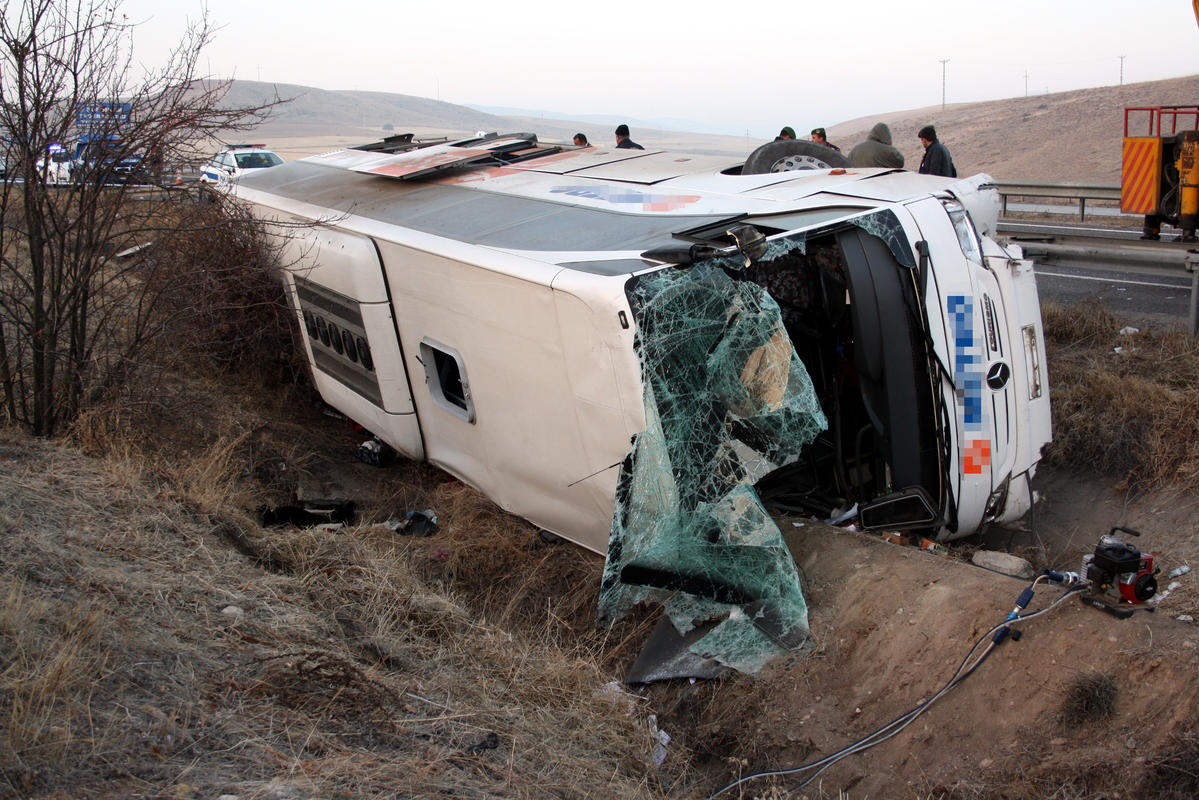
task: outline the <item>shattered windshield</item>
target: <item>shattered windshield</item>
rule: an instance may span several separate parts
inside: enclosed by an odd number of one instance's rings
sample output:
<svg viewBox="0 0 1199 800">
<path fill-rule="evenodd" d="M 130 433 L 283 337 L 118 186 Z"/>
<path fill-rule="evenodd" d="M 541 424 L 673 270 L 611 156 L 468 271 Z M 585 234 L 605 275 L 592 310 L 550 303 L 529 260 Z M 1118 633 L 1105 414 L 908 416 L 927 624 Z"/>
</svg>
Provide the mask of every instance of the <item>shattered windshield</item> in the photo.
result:
<svg viewBox="0 0 1199 800">
<path fill-rule="evenodd" d="M 851 222 L 862 230 L 883 240 L 899 264 L 909 268 L 915 268 L 917 264 L 907 236 L 904 232 L 900 221 L 891 209 L 884 209 L 880 211 L 853 219 Z"/>
<path fill-rule="evenodd" d="M 627 291 L 637 324 L 636 348 L 641 364 L 647 423 L 622 466 L 600 602 L 600 618 L 615 619 L 643 600 L 661 601 L 677 631 L 684 634 L 701 625 L 710 630 L 689 647 L 695 656 L 751 673 L 780 653 L 800 647 L 808 641 L 807 611 L 794 561 L 752 486 L 755 479 L 797 458 L 802 448 L 827 426 L 812 383 L 784 328 L 779 308 L 762 287 L 737 275 L 744 261 L 740 257 L 704 261 L 689 269 L 668 269 L 632 280 Z M 776 258 L 803 247 L 802 239 L 769 243 L 765 258 Z"/>
</svg>

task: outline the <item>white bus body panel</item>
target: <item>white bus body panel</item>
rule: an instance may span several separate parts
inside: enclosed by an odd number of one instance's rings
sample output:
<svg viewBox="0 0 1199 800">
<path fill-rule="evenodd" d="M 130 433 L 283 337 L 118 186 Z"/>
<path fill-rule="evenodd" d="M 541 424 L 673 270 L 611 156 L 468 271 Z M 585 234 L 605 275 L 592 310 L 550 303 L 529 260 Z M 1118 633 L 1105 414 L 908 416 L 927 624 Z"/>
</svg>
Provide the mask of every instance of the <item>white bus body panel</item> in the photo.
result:
<svg viewBox="0 0 1199 800">
<path fill-rule="evenodd" d="M 312 229 L 288 229 L 287 286 L 307 335 L 305 345 L 319 392 L 326 400 L 409 457 L 426 459 L 484 492 L 502 507 L 598 553 L 607 550 L 620 464 L 646 423 L 633 317 L 624 286 L 637 271 L 670 267 L 641 258 L 643 240 L 659 242 L 688 229 L 756 216 L 769 226 L 788 228 L 788 215 L 815 230 L 872 210 L 894 211 L 910 247 L 926 242 L 925 322 L 934 368 L 927 377 L 947 416 L 942 445 L 949 508 L 939 539 L 972 534 L 989 519 L 1012 520 L 1032 502 L 1027 483 L 1049 433 L 1043 338 L 1032 267 L 985 239 L 978 263 L 968 259 L 942 200 L 954 194 L 987 230 L 993 228 L 987 176 L 956 181 L 888 170 L 821 170 L 761 175 L 724 174 L 718 159 L 617 153 L 589 147 L 505 166 L 456 166 L 454 171 L 397 182 L 414 170 L 455 165 L 449 144 L 415 158 L 344 150 L 249 176 L 232 190 L 267 219 L 313 224 Z M 338 325 L 356 335 L 355 314 L 373 359 L 379 394 L 373 401 L 360 373 L 310 329 L 304 305 L 345 311 Z M 1002 361 L 1011 376 L 989 383 L 988 372 Z M 473 160 L 478 148 L 473 144 L 457 153 Z"/>
</svg>

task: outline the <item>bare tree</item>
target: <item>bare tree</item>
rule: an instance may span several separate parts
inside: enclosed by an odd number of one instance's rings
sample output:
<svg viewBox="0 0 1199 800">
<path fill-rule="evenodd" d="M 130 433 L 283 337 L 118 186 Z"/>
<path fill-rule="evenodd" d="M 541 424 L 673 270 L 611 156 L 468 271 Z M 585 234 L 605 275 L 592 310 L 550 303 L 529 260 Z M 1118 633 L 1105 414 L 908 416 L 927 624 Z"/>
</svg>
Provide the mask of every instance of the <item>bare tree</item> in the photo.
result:
<svg viewBox="0 0 1199 800">
<path fill-rule="evenodd" d="M 214 32 L 207 17 L 186 28 L 165 64 L 149 69 L 133 62 L 132 26 L 121 12 L 120 0 L 21 0 L 5 4 L 0 14 L 0 133 L 4 138 L 6 169 L 0 193 L 0 415 L 38 435 L 51 435 L 85 408 L 117 391 L 136 371 L 141 357 L 164 329 L 160 293 L 173 281 L 146 275 L 147 261 L 113 257 L 195 223 L 182 192 L 148 190 L 145 183 L 174 184 L 176 165 L 197 162 L 202 148 L 219 133 L 246 129 L 261 120 L 278 101 L 254 108 L 223 108 L 228 82 L 205 80 L 196 70 L 200 55 Z M 78 153 L 67 180 L 52 168 L 52 150 Z"/>
</svg>

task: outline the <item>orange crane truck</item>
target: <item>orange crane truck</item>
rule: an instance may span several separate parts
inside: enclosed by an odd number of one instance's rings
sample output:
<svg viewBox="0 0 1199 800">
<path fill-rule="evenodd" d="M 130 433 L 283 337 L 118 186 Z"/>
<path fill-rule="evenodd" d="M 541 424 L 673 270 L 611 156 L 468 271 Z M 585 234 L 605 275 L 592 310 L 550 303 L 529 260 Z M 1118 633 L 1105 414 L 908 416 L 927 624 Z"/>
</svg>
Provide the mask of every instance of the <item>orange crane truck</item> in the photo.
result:
<svg viewBox="0 0 1199 800">
<path fill-rule="evenodd" d="M 1159 240 L 1162 222 L 1181 228 L 1183 242 L 1193 242 L 1199 218 L 1199 160 L 1195 151 L 1199 145 L 1199 105 L 1180 106 L 1125 107 L 1121 188 L 1121 212 L 1144 215 L 1143 239 Z"/>
</svg>

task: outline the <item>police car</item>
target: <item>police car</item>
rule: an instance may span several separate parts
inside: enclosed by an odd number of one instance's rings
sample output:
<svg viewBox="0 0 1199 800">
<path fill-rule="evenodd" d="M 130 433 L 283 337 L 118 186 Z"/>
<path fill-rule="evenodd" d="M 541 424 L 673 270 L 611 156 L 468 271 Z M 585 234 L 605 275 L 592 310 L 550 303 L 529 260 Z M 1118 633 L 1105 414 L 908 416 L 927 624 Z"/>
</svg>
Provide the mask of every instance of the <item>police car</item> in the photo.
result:
<svg viewBox="0 0 1199 800">
<path fill-rule="evenodd" d="M 284 163 L 283 159 L 263 145 L 235 145 L 216 154 L 201 170 L 200 181 L 207 184 L 225 183 L 249 171 L 277 166 Z"/>
</svg>

